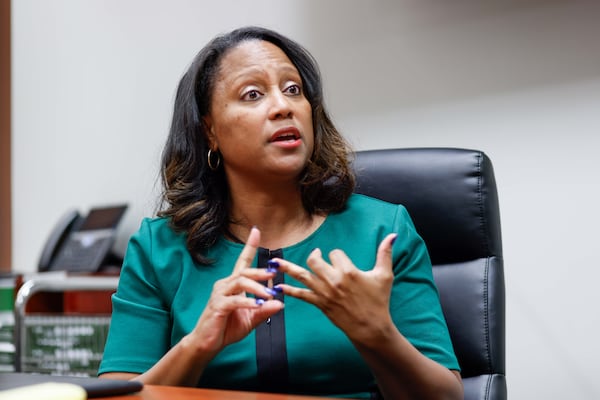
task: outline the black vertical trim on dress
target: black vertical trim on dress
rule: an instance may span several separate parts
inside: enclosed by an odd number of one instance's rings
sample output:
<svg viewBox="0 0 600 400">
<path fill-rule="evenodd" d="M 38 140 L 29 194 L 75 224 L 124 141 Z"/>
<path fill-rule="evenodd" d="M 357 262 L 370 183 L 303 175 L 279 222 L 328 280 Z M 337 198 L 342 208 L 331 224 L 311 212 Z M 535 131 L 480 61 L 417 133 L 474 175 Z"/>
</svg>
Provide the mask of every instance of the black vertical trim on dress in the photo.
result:
<svg viewBox="0 0 600 400">
<path fill-rule="evenodd" d="M 259 391 L 272 392 L 288 392 L 288 366 L 285 331 L 284 314 L 284 310 L 281 310 L 266 321 L 262 323 L 255 329 L 257 366 L 259 386 Z M 272 251 L 262 248 L 258 248 L 258 268 L 266 268 L 268 260 L 275 257 L 283 258 L 283 253 L 281 249 Z M 278 272 L 273 279 L 273 286 L 284 282 L 284 278 L 283 273 Z M 283 294 L 280 293 L 273 297 L 283 302 Z"/>
</svg>

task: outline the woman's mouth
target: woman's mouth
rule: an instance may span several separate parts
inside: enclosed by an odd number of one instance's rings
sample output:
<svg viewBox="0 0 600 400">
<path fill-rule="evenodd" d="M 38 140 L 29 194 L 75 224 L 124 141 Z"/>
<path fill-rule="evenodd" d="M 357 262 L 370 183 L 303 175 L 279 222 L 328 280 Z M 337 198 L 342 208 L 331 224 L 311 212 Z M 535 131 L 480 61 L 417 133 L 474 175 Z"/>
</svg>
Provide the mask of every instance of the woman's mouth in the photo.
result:
<svg viewBox="0 0 600 400">
<path fill-rule="evenodd" d="M 287 149 L 292 149 L 300 146 L 302 142 L 300 132 L 296 127 L 290 126 L 278 130 L 272 135 L 270 139 L 270 143 L 277 144 L 279 147 Z"/>
<path fill-rule="evenodd" d="M 278 130 L 271 136 L 270 141 L 273 142 L 293 142 L 299 140 L 301 136 L 298 129 L 294 127 L 287 127 Z"/>
</svg>

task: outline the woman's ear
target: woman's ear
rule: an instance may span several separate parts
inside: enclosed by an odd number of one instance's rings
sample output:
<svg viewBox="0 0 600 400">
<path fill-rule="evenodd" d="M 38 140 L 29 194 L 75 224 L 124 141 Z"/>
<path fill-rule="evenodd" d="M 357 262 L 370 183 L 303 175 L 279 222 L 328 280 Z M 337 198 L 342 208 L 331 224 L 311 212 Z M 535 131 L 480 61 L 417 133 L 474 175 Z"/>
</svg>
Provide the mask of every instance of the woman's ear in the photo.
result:
<svg viewBox="0 0 600 400">
<path fill-rule="evenodd" d="M 204 131 L 206 135 L 208 143 L 209 149 L 216 151 L 218 147 L 216 137 L 214 133 L 214 130 L 212 122 L 210 116 L 205 116 L 203 117 L 202 118 L 202 122 L 204 126 Z"/>
</svg>

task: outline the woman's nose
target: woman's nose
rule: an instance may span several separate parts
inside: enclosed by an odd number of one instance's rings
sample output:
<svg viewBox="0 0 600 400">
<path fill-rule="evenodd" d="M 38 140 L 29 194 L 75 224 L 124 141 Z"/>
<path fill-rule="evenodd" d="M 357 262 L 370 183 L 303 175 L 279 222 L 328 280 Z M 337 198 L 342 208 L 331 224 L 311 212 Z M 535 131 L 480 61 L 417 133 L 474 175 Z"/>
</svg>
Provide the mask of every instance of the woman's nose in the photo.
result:
<svg viewBox="0 0 600 400">
<path fill-rule="evenodd" d="M 289 98 L 283 93 L 279 91 L 274 91 L 271 96 L 271 106 L 269 116 L 272 119 L 281 119 L 290 118 L 293 114 L 292 106 Z"/>
</svg>

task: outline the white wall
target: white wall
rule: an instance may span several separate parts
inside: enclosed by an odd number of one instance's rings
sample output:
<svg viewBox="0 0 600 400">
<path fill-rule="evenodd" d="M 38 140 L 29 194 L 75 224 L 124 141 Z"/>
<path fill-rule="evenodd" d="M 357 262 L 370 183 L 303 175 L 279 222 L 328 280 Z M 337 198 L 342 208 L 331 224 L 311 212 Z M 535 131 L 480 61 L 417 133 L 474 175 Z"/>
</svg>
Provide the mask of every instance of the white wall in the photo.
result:
<svg viewBox="0 0 600 400">
<path fill-rule="evenodd" d="M 212 35 L 246 23 L 273 27 L 305 44 L 319 60 L 325 78 L 327 99 L 334 118 L 358 149 L 385 147 L 446 146 L 477 148 L 487 151 L 494 163 L 500 192 L 507 287 L 507 371 L 510 399 L 600 398 L 600 384 L 594 375 L 600 351 L 600 323 L 597 260 L 600 192 L 599 171 L 600 127 L 600 3 L 592 1 L 529 0 L 496 2 L 474 0 L 321 1 L 222 1 L 217 2 L 122 0 L 21 0 L 13 2 L 13 249 L 15 270 L 33 272 L 42 243 L 55 221 L 66 208 L 126 201 L 131 203 L 117 248 L 120 252 L 142 216 L 153 214 L 158 157 L 168 128 L 175 85 L 193 55 Z"/>
</svg>

